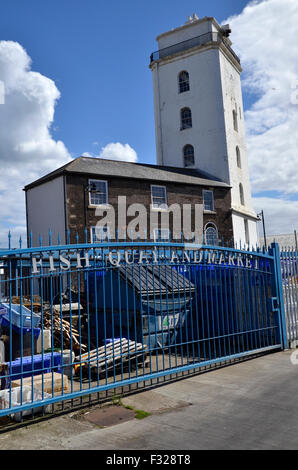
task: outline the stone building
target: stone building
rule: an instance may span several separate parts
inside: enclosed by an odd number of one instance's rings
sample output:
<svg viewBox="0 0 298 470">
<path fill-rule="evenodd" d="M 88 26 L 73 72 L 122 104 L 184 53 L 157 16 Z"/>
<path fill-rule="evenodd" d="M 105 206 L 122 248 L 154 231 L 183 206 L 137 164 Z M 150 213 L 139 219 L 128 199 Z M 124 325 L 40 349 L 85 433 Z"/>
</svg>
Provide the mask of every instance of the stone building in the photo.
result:
<svg viewBox="0 0 298 470">
<path fill-rule="evenodd" d="M 191 231 L 195 233 L 195 205 L 199 210 L 196 238 L 201 240 L 204 233 L 206 243 L 229 242 L 233 236 L 230 194 L 230 188 L 226 183 L 209 178 L 195 170 L 114 161 L 84 157 L 80 157 L 25 187 L 27 212 L 27 228 L 28 234 L 32 233 L 32 245 L 39 245 L 41 236 L 43 244 L 47 244 L 49 228 L 51 231 L 52 241 L 56 242 L 59 236 L 61 243 L 66 243 L 68 229 L 71 236 L 71 241 L 75 242 L 77 233 L 80 241 L 84 241 L 87 234 L 87 241 L 100 241 L 105 238 L 112 240 L 116 238 L 120 239 L 119 230 L 128 228 L 127 239 L 130 239 L 129 226 L 137 215 L 132 204 L 141 204 L 145 207 L 147 220 L 145 232 L 141 231 L 139 239 L 154 240 L 166 240 L 173 237 L 173 217 L 170 213 L 168 229 L 161 224 L 161 215 L 166 212 L 175 204 L 182 208 L 186 205 L 191 205 Z M 100 219 L 98 209 L 102 209 L 102 214 L 109 211 L 112 207 L 115 214 L 116 232 L 109 228 L 107 233 L 98 233 L 95 228 Z M 118 197 L 126 197 L 126 207 L 121 206 L 121 214 L 118 209 Z M 128 211 L 125 222 L 124 214 L 130 206 L 134 214 Z M 85 226 L 88 230 L 85 236 Z"/>
</svg>

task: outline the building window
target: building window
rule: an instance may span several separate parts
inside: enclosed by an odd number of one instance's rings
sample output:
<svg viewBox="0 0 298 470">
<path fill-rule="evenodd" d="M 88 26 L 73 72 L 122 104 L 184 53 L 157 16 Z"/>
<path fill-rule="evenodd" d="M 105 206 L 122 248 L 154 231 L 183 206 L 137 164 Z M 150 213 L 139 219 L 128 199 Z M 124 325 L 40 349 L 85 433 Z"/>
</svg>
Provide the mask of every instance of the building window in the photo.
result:
<svg viewBox="0 0 298 470">
<path fill-rule="evenodd" d="M 108 203 L 108 186 L 107 181 L 95 180 L 89 180 L 89 185 L 90 187 L 94 187 L 94 190 L 90 191 L 89 194 L 89 201 L 90 205 L 107 205 Z"/>
<path fill-rule="evenodd" d="M 152 207 L 155 209 L 167 209 L 167 199 L 166 188 L 165 186 L 151 185 L 151 189 Z"/>
<path fill-rule="evenodd" d="M 241 168 L 241 156 L 239 147 L 237 145 L 236 150 L 237 164 L 238 168 Z"/>
<path fill-rule="evenodd" d="M 238 132 L 238 126 L 237 111 L 235 110 L 233 110 L 233 122 L 234 130 Z"/>
<path fill-rule="evenodd" d="M 216 225 L 212 223 L 208 223 L 205 228 L 204 233 L 204 240 L 206 245 L 211 245 L 215 246 L 218 245 L 218 230 Z"/>
<path fill-rule="evenodd" d="M 92 226 L 90 230 L 91 234 L 91 243 L 97 243 L 110 240 L 110 231 L 109 227 L 105 226 Z"/>
<path fill-rule="evenodd" d="M 186 145 L 183 150 L 184 162 L 184 167 L 189 167 L 193 166 L 195 162 L 194 159 L 194 147 L 191 145 Z"/>
<path fill-rule="evenodd" d="M 204 211 L 210 211 L 214 212 L 214 198 L 213 191 L 209 190 L 203 190 L 203 197 Z"/>
<path fill-rule="evenodd" d="M 241 182 L 239 185 L 239 187 L 240 201 L 241 205 L 245 206 L 243 205 L 245 205 L 244 195 L 243 186 Z"/>
<path fill-rule="evenodd" d="M 153 233 L 154 237 L 154 241 L 159 242 L 165 242 L 169 241 L 170 237 L 169 232 L 170 234 L 169 229 L 162 228 L 160 229 L 154 229 Z"/>
<path fill-rule="evenodd" d="M 189 73 L 186 71 L 181 71 L 179 75 L 179 93 L 182 93 L 190 90 L 189 79 Z"/>
<path fill-rule="evenodd" d="M 181 130 L 182 130 L 193 127 L 192 126 L 192 114 L 190 108 L 183 108 L 181 111 Z"/>
<path fill-rule="evenodd" d="M 246 245 L 247 244 L 249 244 L 249 236 L 248 221 L 247 219 L 244 219 L 245 236 Z"/>
</svg>

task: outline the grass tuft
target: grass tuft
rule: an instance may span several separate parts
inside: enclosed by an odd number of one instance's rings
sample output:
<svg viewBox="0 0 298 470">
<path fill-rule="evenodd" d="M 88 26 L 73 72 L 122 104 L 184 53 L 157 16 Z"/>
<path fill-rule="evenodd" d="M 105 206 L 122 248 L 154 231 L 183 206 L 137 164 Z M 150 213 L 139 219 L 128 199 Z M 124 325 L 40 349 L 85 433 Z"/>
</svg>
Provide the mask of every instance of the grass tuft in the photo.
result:
<svg viewBox="0 0 298 470">
<path fill-rule="evenodd" d="M 145 418 L 151 415 L 147 412 L 143 410 L 135 410 L 135 418 L 140 420 Z"/>
</svg>

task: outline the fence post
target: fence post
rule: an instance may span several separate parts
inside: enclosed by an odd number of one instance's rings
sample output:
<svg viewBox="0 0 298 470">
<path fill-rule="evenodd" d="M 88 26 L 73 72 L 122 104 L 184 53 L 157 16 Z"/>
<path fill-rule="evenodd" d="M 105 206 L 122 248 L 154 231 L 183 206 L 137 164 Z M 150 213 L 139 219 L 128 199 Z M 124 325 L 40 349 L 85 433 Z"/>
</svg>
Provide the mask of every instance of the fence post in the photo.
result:
<svg viewBox="0 0 298 470">
<path fill-rule="evenodd" d="M 269 251 L 273 250 L 272 251 L 274 258 L 274 271 L 276 295 L 278 299 L 278 305 L 280 320 L 281 337 L 283 349 L 288 349 L 288 343 L 287 326 L 285 313 L 284 300 L 282 280 L 281 266 L 280 259 L 280 251 L 278 243 L 272 243 Z"/>
</svg>

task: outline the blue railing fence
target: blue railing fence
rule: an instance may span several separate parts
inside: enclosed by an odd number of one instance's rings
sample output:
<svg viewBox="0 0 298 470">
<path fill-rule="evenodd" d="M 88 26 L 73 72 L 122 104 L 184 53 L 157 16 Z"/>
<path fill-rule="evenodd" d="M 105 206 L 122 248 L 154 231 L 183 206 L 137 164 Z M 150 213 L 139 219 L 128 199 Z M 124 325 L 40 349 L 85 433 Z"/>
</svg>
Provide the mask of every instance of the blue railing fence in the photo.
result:
<svg viewBox="0 0 298 470">
<path fill-rule="evenodd" d="M 295 247 L 289 248 L 281 248 L 280 256 L 281 262 L 281 272 L 283 289 L 285 313 L 286 317 L 288 341 L 290 345 L 295 346 L 298 342 L 298 253 Z"/>
<path fill-rule="evenodd" d="M 51 412 L 53 404 L 73 401 L 97 393 L 155 380 L 175 374 L 238 359 L 254 354 L 282 349 L 286 346 L 283 312 L 281 303 L 282 279 L 278 274 L 280 257 L 277 244 L 273 244 L 269 250 L 237 248 L 233 246 L 213 246 L 168 242 L 138 242 L 75 243 L 23 248 L 21 243 L 17 249 L 2 250 L 0 254 L 1 269 L 0 280 L 1 301 L 0 306 L 1 339 L 0 380 L 0 416 L 7 415 L 17 420 L 40 411 Z"/>
<path fill-rule="evenodd" d="M 86 227 L 78 231 L 67 229 L 63 235 L 64 236 L 49 229 L 46 234 L 33 236 L 31 231 L 27 237 L 22 236 L 18 236 L 12 231 L 8 232 L 6 245 L 0 246 L 0 255 L 8 250 L 14 251 L 17 249 L 36 248 L 58 246 L 86 244 L 99 243 L 122 243 L 126 244 L 130 242 L 132 246 L 141 242 L 151 242 L 155 244 L 160 242 L 167 243 L 191 243 L 230 248 L 255 252 L 256 251 L 266 253 L 268 249 L 263 245 L 255 245 L 239 243 L 232 238 L 226 238 L 220 234 L 213 237 L 212 244 L 208 242 L 208 238 L 204 233 L 201 238 L 196 238 L 194 232 L 181 232 L 179 237 L 170 230 L 167 231 L 167 236 L 163 235 L 157 239 L 154 232 L 147 231 L 141 232 L 135 240 L 133 231 L 129 232 L 129 229 L 127 229 L 126 239 L 120 238 L 119 230 L 116 228 L 114 238 L 111 237 L 108 231 L 105 235 L 105 239 L 98 238 L 92 241 L 91 231 Z M 1 268 L 1 260 L 0 262 L 0 270 Z"/>
</svg>

